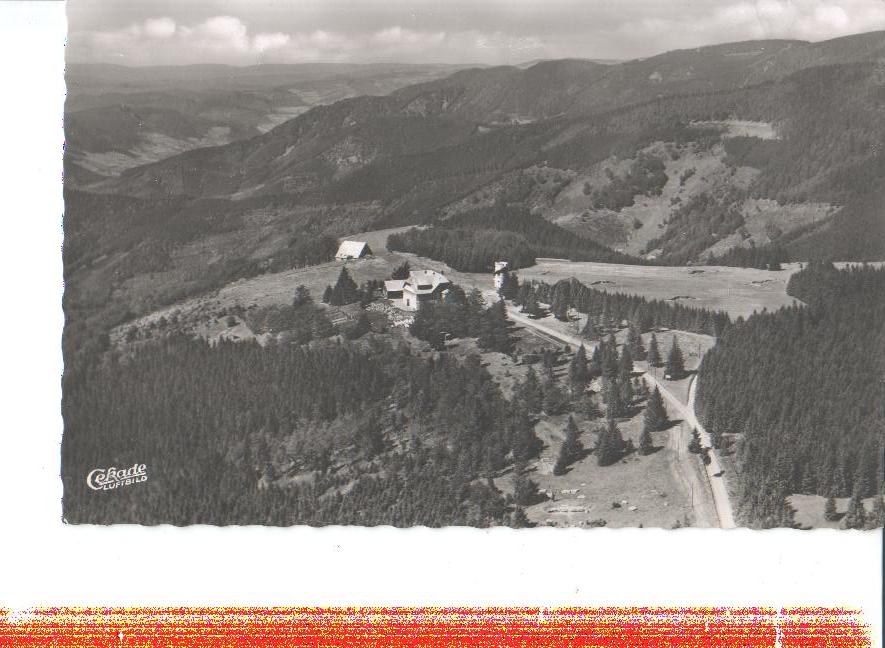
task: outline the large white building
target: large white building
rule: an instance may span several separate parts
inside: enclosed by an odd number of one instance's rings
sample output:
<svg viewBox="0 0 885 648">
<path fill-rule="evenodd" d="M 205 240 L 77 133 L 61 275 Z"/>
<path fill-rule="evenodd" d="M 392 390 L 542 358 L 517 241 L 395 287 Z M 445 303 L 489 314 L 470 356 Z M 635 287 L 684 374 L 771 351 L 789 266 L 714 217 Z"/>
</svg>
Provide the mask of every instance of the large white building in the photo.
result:
<svg viewBox="0 0 885 648">
<path fill-rule="evenodd" d="M 393 305 L 404 310 L 417 311 L 421 301 L 440 300 L 452 283 L 441 273 L 430 270 L 413 270 L 407 279 L 385 281 L 384 285 L 386 298 L 390 300 Z"/>
</svg>

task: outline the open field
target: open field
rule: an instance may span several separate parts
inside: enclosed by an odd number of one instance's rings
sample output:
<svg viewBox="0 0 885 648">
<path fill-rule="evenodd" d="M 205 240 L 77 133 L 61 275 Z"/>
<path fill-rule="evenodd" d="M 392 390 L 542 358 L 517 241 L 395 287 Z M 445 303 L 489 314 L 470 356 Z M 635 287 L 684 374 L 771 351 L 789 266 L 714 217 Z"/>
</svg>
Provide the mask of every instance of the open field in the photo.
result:
<svg viewBox="0 0 885 648">
<path fill-rule="evenodd" d="M 550 283 L 574 277 L 586 285 L 600 290 L 637 294 L 647 298 L 674 301 L 688 306 L 727 311 L 732 317 L 746 317 L 765 308 L 772 310 L 792 304 L 795 300 L 786 294 L 786 285 L 790 275 L 799 269 L 798 264 L 786 264 L 781 272 L 718 266 L 679 267 L 640 266 L 553 260 L 544 260 L 531 267 L 518 271 L 521 280 L 536 280 Z"/>
<path fill-rule="evenodd" d="M 536 427 L 536 433 L 546 444 L 530 475 L 542 492 L 548 492 L 552 498 L 526 508 L 526 513 L 531 521 L 541 526 L 590 526 L 604 522 L 607 527 L 657 527 L 670 528 L 676 525 L 710 526 L 703 493 L 693 492 L 689 482 L 680 477 L 676 460 L 678 448 L 670 444 L 671 431 L 656 432 L 653 438 L 658 451 L 645 457 L 635 452 L 611 466 L 599 467 L 595 454 L 591 454 L 571 465 L 567 473 L 558 477 L 551 473 L 563 439 L 566 415 L 541 420 Z M 631 419 L 620 421 L 619 426 L 625 439 L 632 439 L 637 447 L 642 426 L 642 412 Z M 603 420 L 589 421 L 576 417 L 584 446 L 589 449 L 596 441 L 591 429 Z M 511 477 L 509 473 L 496 479 L 496 485 L 506 491 L 511 490 Z"/>
<path fill-rule="evenodd" d="M 848 508 L 849 498 L 835 498 L 836 510 L 839 515 L 839 519 L 833 521 L 827 520 L 824 516 L 824 509 L 826 500 L 823 496 L 813 495 L 796 494 L 787 498 L 796 511 L 794 518 L 797 524 L 803 527 L 818 528 L 831 528 L 836 529 L 840 528 L 841 520 Z M 864 500 L 865 510 L 869 513 L 873 510 L 874 498 L 868 498 Z"/>
</svg>

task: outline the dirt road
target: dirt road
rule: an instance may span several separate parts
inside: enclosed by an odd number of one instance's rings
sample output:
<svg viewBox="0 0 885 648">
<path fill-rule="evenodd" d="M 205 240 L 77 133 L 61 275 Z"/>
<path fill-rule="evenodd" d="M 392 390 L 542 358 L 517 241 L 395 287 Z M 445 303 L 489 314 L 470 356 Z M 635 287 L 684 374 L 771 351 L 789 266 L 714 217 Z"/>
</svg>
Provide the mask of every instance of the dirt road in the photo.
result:
<svg viewBox="0 0 885 648">
<path fill-rule="evenodd" d="M 650 385 L 658 386 L 671 412 L 683 420 L 683 425 L 672 427 L 668 444 L 677 458 L 677 467 L 681 477 L 691 492 L 692 500 L 698 504 L 694 508 L 698 526 L 718 526 L 722 528 L 734 528 L 736 524 L 719 460 L 711 446 L 710 436 L 697 420 L 694 411 L 694 400 L 696 381 L 692 380 L 689 392 L 689 401 L 687 405 L 682 403 L 667 387 L 665 383 L 646 372 L 644 376 Z M 513 307 L 508 307 L 508 317 L 514 322 L 537 330 L 547 336 L 552 337 L 575 347 L 584 344 L 589 350 L 595 346 L 578 337 L 558 331 L 526 316 L 518 312 Z M 686 450 L 692 427 L 698 430 L 703 446 L 710 448 L 709 454 L 711 461 L 706 467 L 706 483 L 698 477 L 698 472 L 692 463 L 701 461 Z M 703 495 L 711 497 L 716 515 L 711 517 L 703 504 Z"/>
</svg>

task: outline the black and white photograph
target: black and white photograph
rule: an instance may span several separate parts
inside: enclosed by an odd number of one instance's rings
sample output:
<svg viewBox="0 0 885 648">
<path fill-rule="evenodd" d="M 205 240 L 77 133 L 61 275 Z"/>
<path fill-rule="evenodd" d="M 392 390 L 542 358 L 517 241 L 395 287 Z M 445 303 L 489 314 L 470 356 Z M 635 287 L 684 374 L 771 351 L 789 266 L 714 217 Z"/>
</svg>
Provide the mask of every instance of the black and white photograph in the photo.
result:
<svg viewBox="0 0 885 648">
<path fill-rule="evenodd" d="M 183 0 L 68 0 L 65 54 L 62 441 L 63 520 L 69 525 L 201 525 L 576 528 L 712 528 L 873 530 L 885 525 L 885 6 L 883 0 L 507 0 Z"/>
</svg>

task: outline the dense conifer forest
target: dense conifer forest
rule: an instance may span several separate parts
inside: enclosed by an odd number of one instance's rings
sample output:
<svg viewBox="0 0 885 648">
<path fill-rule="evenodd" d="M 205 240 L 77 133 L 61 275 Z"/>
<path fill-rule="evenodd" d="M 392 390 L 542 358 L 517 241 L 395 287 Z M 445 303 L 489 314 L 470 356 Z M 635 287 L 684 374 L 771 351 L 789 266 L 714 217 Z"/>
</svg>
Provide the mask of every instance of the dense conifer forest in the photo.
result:
<svg viewBox="0 0 885 648">
<path fill-rule="evenodd" d="M 485 478 L 511 461 L 530 459 L 539 446 L 525 408 L 507 402 L 476 356 L 459 362 L 445 356 L 421 360 L 403 349 L 369 338 L 356 343 L 320 343 L 263 348 L 253 343 L 217 343 L 173 338 L 144 347 L 134 357 L 111 359 L 81 367 L 67 375 L 63 409 L 66 427 L 63 446 L 66 519 L 72 522 L 260 524 L 477 525 L 523 523 L 502 496 Z M 98 466 L 127 466 L 146 463 L 150 479 L 137 488 L 123 488 L 110 493 L 88 490 L 83 476 Z"/>
<path fill-rule="evenodd" d="M 814 262 L 790 278 L 788 293 L 808 304 L 751 316 L 747 321 L 726 329 L 713 350 L 706 354 L 699 369 L 698 412 L 721 451 L 734 457 L 740 494 L 738 509 L 746 525 L 763 527 L 788 525 L 793 517 L 784 498 L 795 493 L 815 494 L 830 497 L 870 497 L 882 491 L 882 459 L 885 425 L 885 270 L 859 266 L 839 271 L 826 262 Z"/>
<path fill-rule="evenodd" d="M 589 239 L 582 238 L 529 212 L 523 205 L 501 205 L 464 212 L 439 222 L 432 228 L 410 230 L 400 234 L 393 234 L 388 239 L 388 249 L 409 252 L 443 261 L 457 270 L 472 272 L 485 272 L 493 270 L 495 260 L 508 259 L 512 268 L 520 268 L 534 265 L 536 257 L 565 258 L 576 261 L 591 261 L 619 263 L 649 264 L 649 262 L 617 252 Z"/>
</svg>

